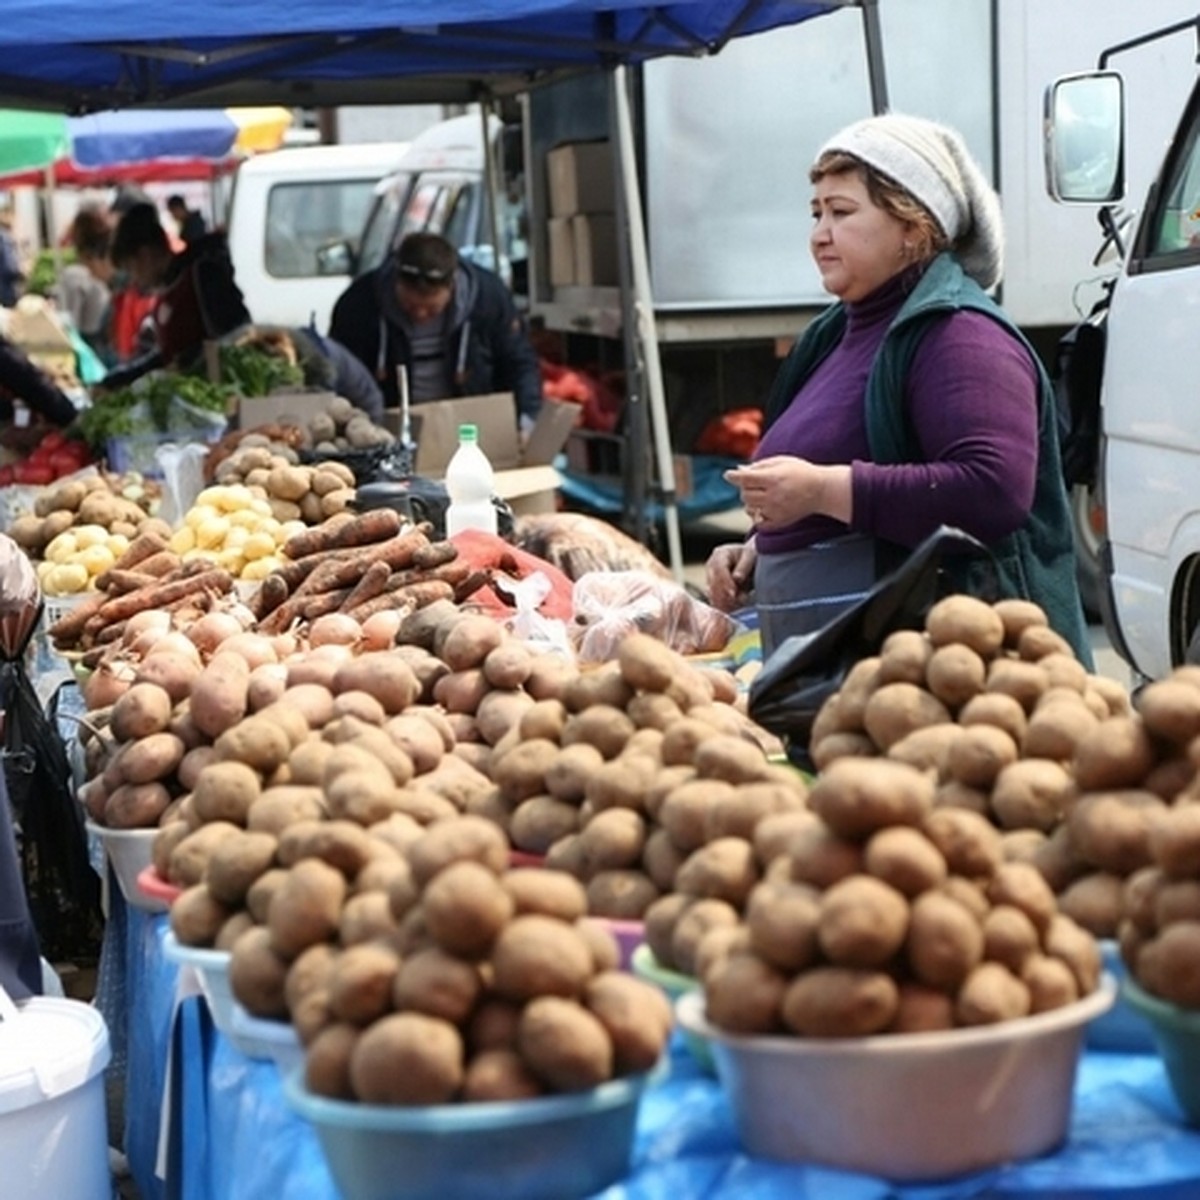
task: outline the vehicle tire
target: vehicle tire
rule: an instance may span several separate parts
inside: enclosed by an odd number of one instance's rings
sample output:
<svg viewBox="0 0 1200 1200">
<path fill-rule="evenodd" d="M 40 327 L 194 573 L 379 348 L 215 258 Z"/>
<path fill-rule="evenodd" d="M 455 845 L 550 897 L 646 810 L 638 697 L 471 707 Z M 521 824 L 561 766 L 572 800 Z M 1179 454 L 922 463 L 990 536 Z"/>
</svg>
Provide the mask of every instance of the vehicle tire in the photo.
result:
<svg viewBox="0 0 1200 1200">
<path fill-rule="evenodd" d="M 1105 534 L 1104 510 L 1094 489 L 1078 484 L 1070 492 L 1071 516 L 1077 563 L 1077 581 L 1085 615 L 1090 623 L 1101 620 L 1101 598 L 1105 584 L 1103 572 L 1101 549 Z"/>
</svg>

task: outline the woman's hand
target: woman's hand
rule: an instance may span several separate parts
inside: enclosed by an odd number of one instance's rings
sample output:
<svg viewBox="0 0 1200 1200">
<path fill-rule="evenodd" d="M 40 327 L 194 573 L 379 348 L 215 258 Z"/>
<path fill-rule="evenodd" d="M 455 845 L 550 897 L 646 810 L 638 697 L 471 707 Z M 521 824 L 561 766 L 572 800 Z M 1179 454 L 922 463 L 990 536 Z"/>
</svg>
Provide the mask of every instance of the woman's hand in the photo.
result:
<svg viewBox="0 0 1200 1200">
<path fill-rule="evenodd" d="M 744 543 L 725 544 L 714 549 L 706 563 L 706 579 L 711 605 L 728 613 L 747 600 L 757 557 L 753 538 Z"/>
<path fill-rule="evenodd" d="M 817 465 L 799 457 L 780 455 L 760 460 L 724 473 L 724 478 L 739 488 L 745 508 L 757 528 L 782 528 L 815 514 L 826 515 L 848 523 L 852 514 L 851 468 L 847 465 Z"/>
</svg>

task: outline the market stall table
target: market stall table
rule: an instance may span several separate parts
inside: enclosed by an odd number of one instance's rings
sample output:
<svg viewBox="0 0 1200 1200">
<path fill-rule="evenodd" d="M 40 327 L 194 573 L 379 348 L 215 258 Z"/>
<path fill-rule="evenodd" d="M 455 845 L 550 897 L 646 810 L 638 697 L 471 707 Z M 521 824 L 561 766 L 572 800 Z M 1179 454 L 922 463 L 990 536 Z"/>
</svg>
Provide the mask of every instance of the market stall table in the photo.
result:
<svg viewBox="0 0 1200 1200">
<path fill-rule="evenodd" d="M 778 1164 L 745 1157 L 737 1144 L 728 1103 L 716 1081 L 701 1072 L 676 1034 L 669 1078 L 643 1098 L 632 1172 L 626 1180 L 603 1193 L 606 1200 L 741 1200 L 809 1196 L 829 1200 L 969 1200 L 976 1197 L 1023 1197 L 1032 1200 L 1134 1200 L 1184 1200 L 1200 1194 L 1200 1134 L 1185 1127 L 1157 1056 L 1087 1053 L 1081 1061 L 1069 1141 L 1057 1154 L 940 1184 L 904 1186 L 836 1170 Z M 125 943 L 128 1050 L 126 1090 L 126 1147 L 134 1177 L 145 1200 L 250 1200 L 272 1195 L 338 1200 L 313 1130 L 287 1107 L 275 1063 L 246 1058 L 214 1028 L 199 996 L 178 997 L 179 970 L 162 952 L 169 918 L 128 908 L 120 915 Z M 162 1097 L 170 1089 L 164 1179 L 156 1178 Z"/>
</svg>

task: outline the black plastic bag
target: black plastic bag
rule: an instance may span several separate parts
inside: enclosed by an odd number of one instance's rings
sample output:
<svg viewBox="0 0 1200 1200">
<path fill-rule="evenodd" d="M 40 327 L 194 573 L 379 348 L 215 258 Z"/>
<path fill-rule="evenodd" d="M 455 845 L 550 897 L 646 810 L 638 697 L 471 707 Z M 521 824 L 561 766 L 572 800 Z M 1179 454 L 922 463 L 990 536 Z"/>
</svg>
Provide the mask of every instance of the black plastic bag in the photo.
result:
<svg viewBox="0 0 1200 1200">
<path fill-rule="evenodd" d="M 72 773 L 65 745 L 52 715 L 43 708 L 19 655 L 13 658 L 0 657 L 0 702 L 5 710 L 2 749 L 4 774 L 19 841 L 19 856 L 30 910 L 44 957 L 90 967 L 98 961 L 103 932 L 100 878 L 90 863 L 81 807 L 76 801 Z"/>
<path fill-rule="evenodd" d="M 787 638 L 770 656 L 749 689 L 749 715 L 758 724 L 786 741 L 790 761 L 808 770 L 813 767 L 808 751 L 812 723 L 825 700 L 839 689 L 849 671 L 860 660 L 878 653 L 888 635 L 899 629 L 921 629 L 930 607 L 949 590 L 940 570 L 949 555 L 977 554 L 992 557 L 985 545 L 964 532 L 944 525 L 911 552 L 897 568 L 878 582 L 866 596 L 816 632 Z"/>
</svg>

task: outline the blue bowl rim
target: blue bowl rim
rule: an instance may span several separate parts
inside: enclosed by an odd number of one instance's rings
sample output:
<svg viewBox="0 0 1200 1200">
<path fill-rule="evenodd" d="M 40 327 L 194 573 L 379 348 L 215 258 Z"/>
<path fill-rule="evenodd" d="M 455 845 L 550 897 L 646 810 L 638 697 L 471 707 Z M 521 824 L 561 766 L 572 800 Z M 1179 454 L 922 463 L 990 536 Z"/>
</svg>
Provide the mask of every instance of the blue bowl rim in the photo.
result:
<svg viewBox="0 0 1200 1200">
<path fill-rule="evenodd" d="M 1147 991 L 1131 977 L 1128 973 L 1121 982 L 1122 995 L 1131 1005 L 1157 1026 L 1166 1025 L 1180 1032 L 1191 1034 L 1200 1034 L 1200 1010 L 1186 1009 Z"/>
<path fill-rule="evenodd" d="M 983 1026 L 956 1028 L 952 1030 L 839 1038 L 806 1038 L 788 1034 L 738 1035 L 727 1033 L 708 1022 L 704 1010 L 704 997 L 701 991 L 689 992 L 677 999 L 674 1006 L 678 1024 L 687 1031 L 738 1053 L 831 1059 L 867 1054 L 938 1053 L 948 1048 L 1008 1042 L 1014 1039 L 1058 1032 L 1072 1026 L 1083 1026 L 1109 1009 L 1116 1000 L 1117 982 L 1110 973 L 1104 972 L 1095 991 L 1070 1004 L 1030 1016 Z"/>
<path fill-rule="evenodd" d="M 317 1096 L 305 1088 L 301 1066 L 283 1077 L 283 1091 L 288 1103 L 303 1117 L 318 1126 L 376 1132 L 438 1134 L 470 1133 L 508 1129 L 597 1114 L 637 1103 L 645 1089 L 665 1076 L 667 1069 L 665 1056 L 650 1071 L 614 1079 L 589 1090 L 506 1102 L 463 1102 L 424 1106 L 376 1105 Z"/>
</svg>

